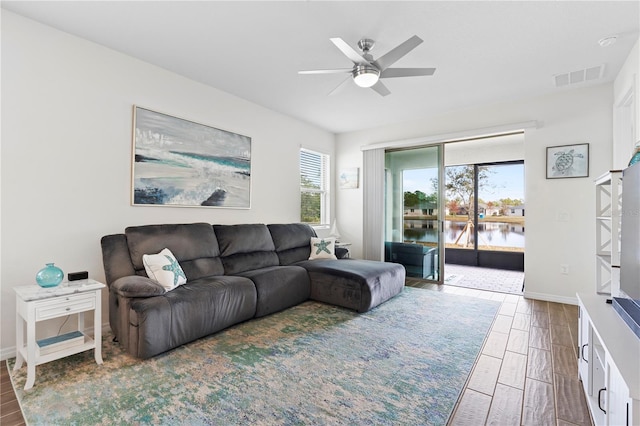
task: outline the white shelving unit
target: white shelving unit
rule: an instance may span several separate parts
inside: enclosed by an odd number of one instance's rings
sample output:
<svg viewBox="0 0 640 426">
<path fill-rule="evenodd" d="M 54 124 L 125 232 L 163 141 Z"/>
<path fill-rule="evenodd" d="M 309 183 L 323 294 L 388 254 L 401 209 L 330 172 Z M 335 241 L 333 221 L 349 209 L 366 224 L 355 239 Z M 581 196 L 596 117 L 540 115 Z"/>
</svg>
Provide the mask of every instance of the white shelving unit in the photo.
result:
<svg viewBox="0 0 640 426">
<path fill-rule="evenodd" d="M 617 295 L 619 288 L 620 246 L 620 229 L 622 185 L 622 171 L 612 170 L 602 175 L 595 180 L 596 192 L 596 292 L 600 294 Z"/>
</svg>

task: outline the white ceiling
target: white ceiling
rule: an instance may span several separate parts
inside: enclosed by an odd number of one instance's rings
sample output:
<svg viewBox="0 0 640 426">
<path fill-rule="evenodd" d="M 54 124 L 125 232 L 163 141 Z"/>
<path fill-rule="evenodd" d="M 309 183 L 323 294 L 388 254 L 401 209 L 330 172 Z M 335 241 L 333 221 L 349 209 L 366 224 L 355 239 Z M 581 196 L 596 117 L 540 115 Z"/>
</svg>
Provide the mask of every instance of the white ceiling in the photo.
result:
<svg viewBox="0 0 640 426">
<path fill-rule="evenodd" d="M 95 42 L 264 106 L 336 133 L 370 128 L 464 108 L 546 94 L 613 80 L 638 37 L 640 14 L 639 1 L 527 1 L 488 2 L 430 1 L 327 2 L 323 1 L 247 2 L 180 1 L 162 2 L 114 2 L 2 1 L 3 8 Z M 372 55 L 377 58 L 415 34 L 425 41 L 393 66 L 400 67 L 436 67 L 434 76 L 383 80 L 392 94 L 383 98 L 372 90 L 359 88 L 351 82 L 337 93 L 327 96 L 345 77 L 341 75 L 297 75 L 298 69 L 349 68 L 351 63 L 328 39 L 339 36 L 353 46 L 364 36 L 376 40 Z M 604 79 L 562 88 L 554 87 L 553 75 L 601 65 L 605 64 Z M 617 43 L 607 48 L 598 46 L 598 40 L 613 34 L 618 35 Z"/>
</svg>

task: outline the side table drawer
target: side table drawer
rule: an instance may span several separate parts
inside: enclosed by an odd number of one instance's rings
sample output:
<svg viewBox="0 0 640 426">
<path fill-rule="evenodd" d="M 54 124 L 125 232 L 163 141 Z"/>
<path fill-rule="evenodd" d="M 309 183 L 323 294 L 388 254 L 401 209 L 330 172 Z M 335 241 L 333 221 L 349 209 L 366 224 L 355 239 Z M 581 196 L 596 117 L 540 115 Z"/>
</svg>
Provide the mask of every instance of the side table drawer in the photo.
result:
<svg viewBox="0 0 640 426">
<path fill-rule="evenodd" d="M 89 294 L 82 294 L 63 296 L 37 303 L 35 307 L 35 316 L 37 321 L 48 319 L 85 311 L 95 309 L 95 294 L 91 293 Z"/>
</svg>

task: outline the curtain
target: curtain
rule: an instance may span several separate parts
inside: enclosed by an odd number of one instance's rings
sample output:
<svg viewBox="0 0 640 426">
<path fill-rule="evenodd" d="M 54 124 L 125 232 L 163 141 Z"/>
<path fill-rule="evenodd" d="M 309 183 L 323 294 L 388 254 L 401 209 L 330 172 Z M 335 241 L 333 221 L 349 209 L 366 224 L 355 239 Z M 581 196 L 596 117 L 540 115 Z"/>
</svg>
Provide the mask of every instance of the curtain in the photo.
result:
<svg viewBox="0 0 640 426">
<path fill-rule="evenodd" d="M 364 259 L 382 261 L 384 260 L 383 250 L 384 244 L 383 238 L 384 232 L 384 224 L 385 150 L 384 148 L 363 151 L 363 190 L 364 194 L 363 205 L 363 255 Z"/>
</svg>

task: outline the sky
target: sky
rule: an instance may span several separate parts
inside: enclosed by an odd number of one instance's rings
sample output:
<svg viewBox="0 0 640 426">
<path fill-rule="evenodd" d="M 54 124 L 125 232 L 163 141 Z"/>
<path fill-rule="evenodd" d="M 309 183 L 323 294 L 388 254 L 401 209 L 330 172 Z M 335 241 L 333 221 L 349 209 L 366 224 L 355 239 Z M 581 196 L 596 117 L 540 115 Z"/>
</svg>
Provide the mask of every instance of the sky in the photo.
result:
<svg viewBox="0 0 640 426">
<path fill-rule="evenodd" d="M 485 201 L 497 201 L 504 198 L 519 199 L 524 200 L 524 164 L 508 164 L 510 165 L 491 166 L 491 170 L 496 172 L 489 174 L 489 187 L 480 190 L 479 198 Z M 429 194 L 433 192 L 433 188 L 431 183 L 431 179 L 437 176 L 437 169 L 404 170 L 403 179 L 404 191 L 412 192 L 419 190 Z"/>
</svg>

